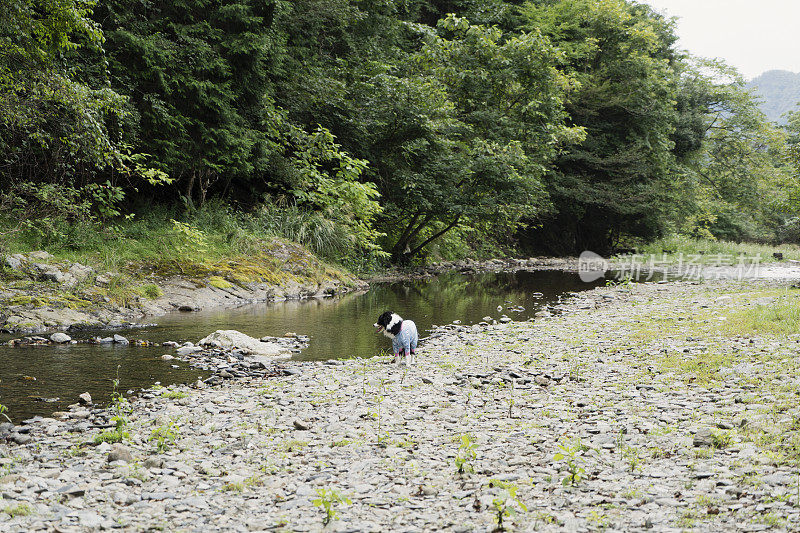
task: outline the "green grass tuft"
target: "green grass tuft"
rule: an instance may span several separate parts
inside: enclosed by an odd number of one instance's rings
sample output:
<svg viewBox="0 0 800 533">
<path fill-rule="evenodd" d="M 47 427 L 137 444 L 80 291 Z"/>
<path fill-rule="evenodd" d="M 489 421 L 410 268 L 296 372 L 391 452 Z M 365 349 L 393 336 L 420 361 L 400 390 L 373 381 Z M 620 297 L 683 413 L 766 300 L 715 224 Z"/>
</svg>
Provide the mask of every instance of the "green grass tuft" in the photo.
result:
<svg viewBox="0 0 800 533">
<path fill-rule="evenodd" d="M 22 516 L 26 516 L 31 515 L 34 511 L 32 507 L 28 504 L 24 503 L 21 503 L 14 506 L 9 505 L 3 508 L 3 512 L 4 512 L 12 517 Z"/>
<path fill-rule="evenodd" d="M 156 285 L 152 283 L 137 287 L 136 292 L 141 296 L 150 299 L 156 299 L 163 295 L 163 291 Z"/>
<path fill-rule="evenodd" d="M 129 432 L 115 429 L 113 430 L 107 430 L 100 433 L 94 437 L 93 441 L 96 445 L 105 442 L 110 444 L 123 442 L 124 440 L 129 438 Z"/>
</svg>

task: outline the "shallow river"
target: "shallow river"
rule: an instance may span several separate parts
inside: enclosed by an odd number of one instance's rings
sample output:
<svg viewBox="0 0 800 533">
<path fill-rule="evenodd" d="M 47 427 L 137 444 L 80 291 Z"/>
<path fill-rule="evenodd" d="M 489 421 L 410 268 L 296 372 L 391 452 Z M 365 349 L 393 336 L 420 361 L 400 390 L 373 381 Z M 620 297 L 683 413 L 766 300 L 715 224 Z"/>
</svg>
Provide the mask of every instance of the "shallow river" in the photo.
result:
<svg viewBox="0 0 800 533">
<path fill-rule="evenodd" d="M 366 293 L 328 299 L 255 304 L 233 309 L 171 314 L 157 319 L 154 326 L 117 332 L 129 338 L 156 341 L 196 341 L 217 329 L 235 329 L 255 337 L 280 336 L 292 332 L 311 336 L 310 345 L 295 359 L 314 360 L 357 356 L 371 357 L 389 349 L 390 341 L 371 327 L 383 310 L 392 310 L 416 322 L 423 338 L 430 326 L 459 320 L 465 324 L 480 322 L 485 315 L 499 318 L 503 313 L 515 320 L 527 319 L 543 306 L 554 303 L 567 292 L 589 289 L 596 285 L 581 282 L 576 274 L 556 271 L 471 274 L 446 273 L 435 278 L 375 285 Z M 35 414 L 45 416 L 76 401 L 79 394 L 88 391 L 96 401 L 107 401 L 112 391 L 112 381 L 119 372 L 121 391 L 142 389 L 158 382 L 163 385 L 193 381 L 203 373 L 178 360 L 162 361 L 160 355 L 173 352 L 170 348 L 76 344 L 62 346 L 0 347 L 0 403 L 8 406 L 8 413 L 16 423 Z M 89 331 L 71 335 L 77 339 L 92 337 Z M 512 306 L 523 306 L 525 311 L 511 311 Z M 102 331 L 102 337 L 114 332 Z M 5 335 L 0 342 L 13 338 Z"/>
</svg>

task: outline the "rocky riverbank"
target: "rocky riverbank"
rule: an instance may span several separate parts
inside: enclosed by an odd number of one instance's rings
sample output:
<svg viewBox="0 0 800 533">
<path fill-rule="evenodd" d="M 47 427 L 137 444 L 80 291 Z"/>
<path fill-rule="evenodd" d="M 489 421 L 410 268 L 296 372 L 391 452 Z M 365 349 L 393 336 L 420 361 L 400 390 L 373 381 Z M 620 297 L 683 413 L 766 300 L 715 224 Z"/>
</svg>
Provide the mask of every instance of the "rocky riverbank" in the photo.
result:
<svg viewBox="0 0 800 533">
<path fill-rule="evenodd" d="M 402 269 L 392 269 L 372 277 L 367 281 L 374 282 L 389 282 L 410 279 L 420 279 L 433 277 L 444 272 L 457 271 L 466 274 L 471 274 L 491 272 L 527 270 L 559 270 L 575 272 L 578 270 L 578 257 L 532 257 L 530 258 L 516 258 L 479 260 L 469 259 L 470 258 L 454 261 L 444 261 L 425 266 Z"/>
<path fill-rule="evenodd" d="M 26 444 L 0 444 L 0 514 L 5 531 L 141 530 L 308 531 L 323 529 L 326 505 L 336 515 L 327 528 L 337 531 L 485 531 L 494 528 L 502 515 L 504 525 L 520 530 L 727 531 L 797 530 L 800 522 L 798 463 L 800 456 L 800 379 L 796 359 L 798 334 L 768 334 L 746 317 L 797 303 L 796 293 L 767 282 L 708 284 L 645 284 L 598 288 L 571 299 L 563 316 L 532 322 L 438 328 L 424 346 L 415 368 L 396 367 L 379 358 L 321 363 L 275 362 L 261 376 L 228 374 L 215 385 L 150 390 L 127 406 L 102 410 L 76 406 L 70 413 L 30 423 L 17 432 Z M 106 443 L 103 432 L 125 432 L 123 446 Z"/>
<path fill-rule="evenodd" d="M 328 267 L 299 245 L 276 240 L 272 245 L 269 258 L 250 264 L 235 263 L 208 265 L 178 275 L 179 264 L 160 269 L 130 266 L 125 272 L 104 272 L 80 263 L 65 260 L 59 261 L 45 251 L 10 255 L 0 260 L 0 332 L 34 334 L 58 330 L 65 331 L 90 328 L 119 328 L 133 325 L 149 316 L 157 316 L 173 311 L 188 312 L 217 307 L 233 307 L 255 302 L 327 297 L 352 291 L 366 290 L 367 284 L 351 275 Z"/>
</svg>

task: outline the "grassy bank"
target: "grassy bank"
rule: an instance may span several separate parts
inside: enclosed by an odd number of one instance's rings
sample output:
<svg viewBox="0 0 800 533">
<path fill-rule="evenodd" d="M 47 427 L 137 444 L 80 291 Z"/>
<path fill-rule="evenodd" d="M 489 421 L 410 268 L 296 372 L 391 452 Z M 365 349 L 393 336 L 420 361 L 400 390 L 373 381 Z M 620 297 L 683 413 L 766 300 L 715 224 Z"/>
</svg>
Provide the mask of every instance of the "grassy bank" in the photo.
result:
<svg viewBox="0 0 800 533">
<path fill-rule="evenodd" d="M 773 253 L 783 253 L 783 260 L 800 260 L 800 246 L 789 244 L 776 246 L 751 243 L 739 243 L 719 240 L 697 239 L 679 235 L 673 235 L 636 247 L 637 253 L 646 257 L 655 256 L 659 261 L 678 262 L 682 257 L 684 261 L 691 259 L 694 263 L 709 264 L 737 264 L 741 258 L 747 260 L 758 257 L 760 263 L 774 262 L 779 260 L 773 257 Z"/>
<path fill-rule="evenodd" d="M 158 281 L 176 275 L 190 281 L 225 289 L 237 284 L 256 282 L 278 285 L 286 283 L 311 284 L 333 279 L 348 283 L 356 280 L 343 263 L 364 267 L 367 260 L 355 261 L 347 232 L 320 217 L 293 210 L 262 210 L 247 216 L 220 205 L 211 205 L 182 216 L 162 208 L 155 208 L 140 216 L 130 217 L 117 223 L 103 223 L 96 221 L 70 221 L 48 218 L 25 222 L 20 226 L 14 221 L 6 219 L 0 225 L 0 257 L 42 249 L 53 256 L 36 261 L 51 264 L 65 271 L 75 262 L 88 266 L 107 280 L 97 284 L 93 275 L 72 286 L 39 282 L 30 265 L 18 271 L 3 265 L 0 269 L 0 289 L 7 291 L 0 298 L 5 306 L 89 308 L 106 303 L 128 306 L 139 298 L 155 299 L 162 295 Z"/>
<path fill-rule="evenodd" d="M 169 264 L 197 265 L 210 264 L 236 257 L 254 257 L 271 251 L 267 244 L 277 238 L 299 243 L 316 255 L 330 262 L 357 269 L 363 266 L 355 256 L 350 235 L 341 227 L 317 215 L 290 208 L 284 209 L 263 208 L 248 214 L 237 212 L 225 205 L 214 203 L 187 213 L 156 206 L 131 217 L 113 222 L 85 221 L 70 221 L 54 218 L 27 221 L 19 228 L 15 220 L 0 220 L 0 246 L 5 253 L 21 253 L 41 249 L 46 250 L 60 260 L 76 261 L 107 270 L 117 270 L 129 264 L 154 264 L 168 268 Z"/>
</svg>

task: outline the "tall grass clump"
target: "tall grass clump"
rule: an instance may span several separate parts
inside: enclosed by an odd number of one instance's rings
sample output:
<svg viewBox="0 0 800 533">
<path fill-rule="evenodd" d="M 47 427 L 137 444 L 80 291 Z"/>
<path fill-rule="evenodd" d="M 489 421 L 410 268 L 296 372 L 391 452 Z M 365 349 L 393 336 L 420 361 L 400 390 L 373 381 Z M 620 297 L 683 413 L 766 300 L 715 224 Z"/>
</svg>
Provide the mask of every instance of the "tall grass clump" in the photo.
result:
<svg viewBox="0 0 800 533">
<path fill-rule="evenodd" d="M 253 231 L 281 238 L 301 244 L 317 255 L 326 259 L 352 267 L 361 251 L 357 244 L 357 239 L 344 225 L 325 218 L 321 214 L 294 206 L 278 207 L 266 203 L 254 213 L 250 222 Z"/>
</svg>

